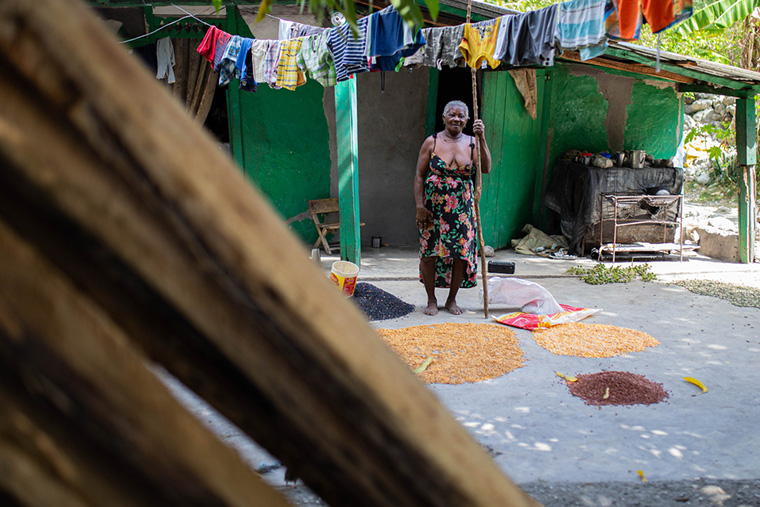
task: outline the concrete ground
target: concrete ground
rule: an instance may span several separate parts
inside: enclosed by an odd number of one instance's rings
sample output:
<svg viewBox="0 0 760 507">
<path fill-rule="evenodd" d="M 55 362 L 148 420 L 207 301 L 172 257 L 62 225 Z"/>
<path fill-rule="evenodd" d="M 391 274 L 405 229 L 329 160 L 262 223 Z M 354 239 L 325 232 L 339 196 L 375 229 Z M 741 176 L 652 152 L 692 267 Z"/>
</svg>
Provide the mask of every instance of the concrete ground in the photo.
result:
<svg viewBox="0 0 760 507">
<path fill-rule="evenodd" d="M 648 261 L 658 281 L 620 284 L 590 285 L 564 272 L 571 266 L 593 267 L 592 259 L 556 260 L 517 254 L 505 249 L 487 260 L 508 260 L 516 263 L 515 276 L 536 282 L 547 288 L 559 303 L 602 310 L 584 322 L 610 324 L 644 331 L 662 342 L 658 347 L 617 357 L 599 359 L 557 356 L 537 345 L 529 331 L 514 329 L 526 359 L 522 367 L 501 377 L 473 384 L 428 386 L 477 441 L 486 447 L 503 471 L 545 505 L 760 505 L 760 409 L 756 365 L 760 360 L 760 309 L 736 307 L 721 299 L 694 294 L 668 281 L 702 278 L 760 287 L 760 264 L 743 265 L 694 256 L 683 260 Z M 427 298 L 417 278 L 417 250 L 382 247 L 363 249 L 359 281 L 370 283 L 416 306 L 416 312 L 402 318 L 371 323 L 374 328 L 399 328 L 417 325 L 454 322 L 492 324 L 483 317 L 480 288 L 461 291 L 458 301 L 466 313 L 455 317 L 443 309 L 433 318 L 421 314 Z M 669 396 L 665 402 L 648 406 L 589 406 L 571 393 L 554 371 L 573 375 L 607 370 L 629 371 L 663 384 Z M 295 488 L 284 485 L 283 470 L 276 461 L 218 415 L 166 377 L 181 399 L 274 485 L 283 489 L 295 505 L 322 504 L 303 484 Z M 700 389 L 682 380 L 684 376 L 696 377 L 709 388 L 709 393 L 696 395 Z M 322 257 L 321 266 L 326 275 L 336 257 Z M 510 312 L 516 309 L 490 306 L 491 316 Z M 439 304 L 445 300 L 446 290 L 438 289 Z M 642 483 L 638 471 L 643 471 L 649 482 Z"/>
</svg>

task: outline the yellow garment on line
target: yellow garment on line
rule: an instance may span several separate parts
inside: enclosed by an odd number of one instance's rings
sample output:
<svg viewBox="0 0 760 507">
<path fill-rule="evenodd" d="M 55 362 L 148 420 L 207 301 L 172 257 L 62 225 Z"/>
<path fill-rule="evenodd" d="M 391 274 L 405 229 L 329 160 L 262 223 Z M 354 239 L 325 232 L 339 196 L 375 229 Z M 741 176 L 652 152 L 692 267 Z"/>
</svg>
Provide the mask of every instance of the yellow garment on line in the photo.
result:
<svg viewBox="0 0 760 507">
<path fill-rule="evenodd" d="M 471 24 L 465 24 L 463 39 L 459 46 L 466 63 L 472 68 L 479 69 L 483 61 L 487 60 L 490 67 L 494 70 L 501 62 L 493 58 L 499 23 L 492 23 L 485 26 L 478 27 Z M 482 37 L 480 29 L 484 30 L 483 31 Z"/>
<path fill-rule="evenodd" d="M 293 90 L 297 87 L 306 83 L 306 78 L 303 72 L 298 68 L 297 61 L 297 56 L 302 43 L 302 38 L 296 38 L 298 39 L 282 40 L 281 49 L 277 72 L 276 87 L 281 87 L 289 90 Z"/>
</svg>

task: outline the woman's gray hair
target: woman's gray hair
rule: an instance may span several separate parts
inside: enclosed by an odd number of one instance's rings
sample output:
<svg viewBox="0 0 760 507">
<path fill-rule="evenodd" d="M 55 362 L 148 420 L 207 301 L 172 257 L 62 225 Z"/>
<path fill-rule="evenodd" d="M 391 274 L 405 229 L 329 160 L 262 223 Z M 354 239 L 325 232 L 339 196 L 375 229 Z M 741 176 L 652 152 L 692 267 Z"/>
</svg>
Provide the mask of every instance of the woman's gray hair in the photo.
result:
<svg viewBox="0 0 760 507">
<path fill-rule="evenodd" d="M 447 103 L 443 111 L 444 117 L 448 112 L 449 110 L 456 107 L 464 110 L 466 118 L 470 119 L 469 118 L 469 110 L 467 105 L 463 102 L 458 100 L 454 100 Z"/>
</svg>

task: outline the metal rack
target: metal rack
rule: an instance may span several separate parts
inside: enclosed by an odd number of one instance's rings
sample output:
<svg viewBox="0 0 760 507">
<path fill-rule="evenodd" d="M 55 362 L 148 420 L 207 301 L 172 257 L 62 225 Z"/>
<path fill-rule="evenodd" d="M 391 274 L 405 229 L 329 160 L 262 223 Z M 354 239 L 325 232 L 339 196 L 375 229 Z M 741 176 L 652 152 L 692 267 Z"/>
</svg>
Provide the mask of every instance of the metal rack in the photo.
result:
<svg viewBox="0 0 760 507">
<path fill-rule="evenodd" d="M 617 252 L 633 253 L 638 252 L 667 252 L 678 249 L 680 254 L 680 260 L 683 261 L 683 195 L 617 195 L 603 192 L 600 196 L 600 236 L 599 259 L 605 251 L 611 251 L 613 264 L 614 264 Z M 640 225 L 659 224 L 663 224 L 663 243 L 617 244 L 617 233 L 619 228 Z M 643 202 L 649 206 L 659 208 L 663 207 L 668 208 L 675 204 L 677 208 L 677 215 L 675 219 L 667 219 L 667 212 L 664 219 L 652 218 L 619 223 L 619 209 L 623 206 L 640 206 Z M 604 245 L 604 224 L 605 206 L 613 205 L 613 243 Z M 665 242 L 669 225 L 679 226 L 679 243 Z"/>
</svg>

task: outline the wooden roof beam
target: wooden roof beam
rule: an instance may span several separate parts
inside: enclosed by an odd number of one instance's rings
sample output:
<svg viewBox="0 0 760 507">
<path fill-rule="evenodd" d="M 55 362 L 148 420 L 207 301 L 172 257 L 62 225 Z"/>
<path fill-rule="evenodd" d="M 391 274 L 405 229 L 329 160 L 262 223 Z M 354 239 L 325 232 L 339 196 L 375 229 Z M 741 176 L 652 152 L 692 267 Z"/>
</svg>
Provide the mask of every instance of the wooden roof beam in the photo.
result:
<svg viewBox="0 0 760 507">
<path fill-rule="evenodd" d="M 684 84 L 692 84 L 696 83 L 696 79 L 680 75 L 669 71 L 661 70 L 658 72 L 654 68 L 644 65 L 636 63 L 626 63 L 599 57 L 586 60 L 581 60 L 579 52 L 575 51 L 565 51 L 562 55 L 557 57 L 558 58 L 580 63 L 628 72 L 645 75 Z"/>
</svg>

